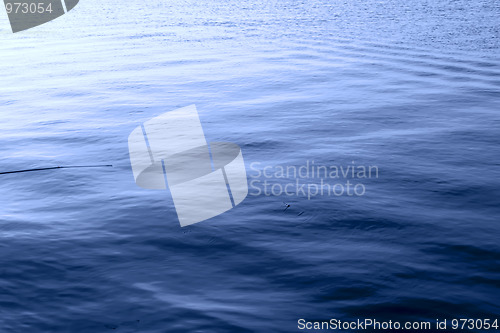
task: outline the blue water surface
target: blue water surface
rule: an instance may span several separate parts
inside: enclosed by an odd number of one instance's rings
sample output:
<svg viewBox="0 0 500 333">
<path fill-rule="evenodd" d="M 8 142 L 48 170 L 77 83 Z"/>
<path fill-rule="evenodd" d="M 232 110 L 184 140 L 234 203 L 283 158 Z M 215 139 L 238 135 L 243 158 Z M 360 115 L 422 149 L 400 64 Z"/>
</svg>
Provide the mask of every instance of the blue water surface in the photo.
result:
<svg viewBox="0 0 500 333">
<path fill-rule="evenodd" d="M 373 0 L 333 1 L 325 0 L 155 1 L 82 0 L 70 13 L 51 22 L 18 34 L 11 33 L 6 14 L 0 20 L 0 172 L 63 165 L 113 164 L 113 168 L 69 169 L 0 175 L 0 333 L 197 332 L 298 332 L 298 319 L 313 320 L 369 318 L 404 322 L 459 318 L 499 318 L 500 236 L 500 2 L 493 0 Z M 181 229 L 169 191 L 142 190 L 134 183 L 128 155 L 127 137 L 135 127 L 159 114 L 196 103 L 208 141 L 230 141 L 240 145 L 250 175 L 275 165 L 300 166 L 312 160 L 317 165 L 377 165 L 379 177 L 363 180 L 367 192 L 361 196 L 250 195 L 230 212 Z"/>
</svg>

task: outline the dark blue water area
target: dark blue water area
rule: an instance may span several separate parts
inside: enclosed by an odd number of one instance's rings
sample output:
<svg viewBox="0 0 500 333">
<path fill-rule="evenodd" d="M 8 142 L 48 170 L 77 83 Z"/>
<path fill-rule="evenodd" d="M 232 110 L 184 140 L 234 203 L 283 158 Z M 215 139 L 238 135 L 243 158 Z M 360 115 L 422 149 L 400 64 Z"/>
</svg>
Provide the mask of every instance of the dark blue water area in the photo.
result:
<svg viewBox="0 0 500 333">
<path fill-rule="evenodd" d="M 300 332 L 298 320 L 315 321 L 371 319 L 396 322 L 449 320 L 456 318 L 499 319 L 500 275 L 500 113 L 499 4 L 495 1 L 392 1 L 334 2 L 328 1 L 154 2 L 100 3 L 84 0 L 65 16 L 19 35 L 1 29 L 0 144 L 0 172 L 57 166 L 110 164 L 114 167 L 62 169 L 0 175 L 0 333 L 175 332 Z M 128 135 L 138 126 L 159 114 L 192 104 L 197 106 L 207 141 L 231 141 L 241 147 L 250 186 L 248 198 L 229 212 L 181 229 L 169 190 L 144 190 L 135 184 L 128 153 Z M 309 170 L 307 176 L 279 175 L 280 168 L 298 169 L 313 165 L 317 167 L 371 167 L 376 171 L 369 178 L 350 173 L 327 179 Z M 322 180 L 331 185 L 362 184 L 363 194 L 317 193 Z M 312 186 L 313 193 L 296 191 L 296 182 Z M 290 184 L 291 195 L 281 191 Z M 265 193 L 264 180 L 271 184 Z"/>
</svg>

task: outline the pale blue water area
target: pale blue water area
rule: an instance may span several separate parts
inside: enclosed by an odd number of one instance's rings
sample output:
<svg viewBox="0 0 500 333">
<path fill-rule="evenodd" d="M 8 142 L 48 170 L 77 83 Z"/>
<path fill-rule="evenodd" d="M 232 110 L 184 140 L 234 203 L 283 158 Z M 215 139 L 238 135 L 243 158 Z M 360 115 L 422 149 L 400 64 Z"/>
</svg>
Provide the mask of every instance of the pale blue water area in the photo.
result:
<svg viewBox="0 0 500 333">
<path fill-rule="evenodd" d="M 499 218 L 500 214 L 500 2 L 459 0 L 359 1 L 103 1 L 82 0 L 74 10 L 52 22 L 12 35 L 6 15 L 0 16 L 0 172 L 63 165 L 114 164 L 113 168 L 69 169 L 0 175 L 0 332 L 296 332 L 298 319 L 315 320 L 371 318 L 396 321 L 465 318 L 499 318 L 500 274 Z M 196 103 L 208 141 L 230 141 L 240 146 L 250 175 L 253 161 L 261 167 L 280 165 L 299 166 L 312 159 L 318 165 L 378 165 L 379 177 L 365 180 L 366 193 L 362 196 L 251 196 L 229 212 L 192 226 L 180 228 L 169 192 L 140 189 L 134 182 L 128 156 L 127 137 L 134 128 L 159 114 Z"/>
</svg>

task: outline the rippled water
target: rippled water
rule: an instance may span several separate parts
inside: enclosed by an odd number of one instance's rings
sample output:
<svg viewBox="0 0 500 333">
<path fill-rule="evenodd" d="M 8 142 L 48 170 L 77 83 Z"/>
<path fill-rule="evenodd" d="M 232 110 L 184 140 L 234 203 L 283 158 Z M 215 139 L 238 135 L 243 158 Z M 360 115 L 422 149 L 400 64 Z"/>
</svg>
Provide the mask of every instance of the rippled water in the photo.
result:
<svg viewBox="0 0 500 333">
<path fill-rule="evenodd" d="M 5 15 L 0 23 L 1 115 L 0 172 L 59 165 L 114 164 L 113 168 L 67 169 L 0 176 L 0 332 L 294 332 L 299 318 L 314 320 L 372 318 L 397 321 L 454 318 L 491 318 L 498 316 L 500 273 L 499 219 L 500 177 L 500 44 L 499 1 L 292 1 L 106 1 L 83 0 L 72 12 L 46 25 L 12 35 Z M 231 211 L 203 223 L 180 229 L 169 192 L 144 190 L 135 185 L 128 158 L 127 137 L 136 126 L 158 114 L 191 104 L 197 104 L 208 141 L 231 141 L 241 146 L 247 166 L 301 165 L 312 159 L 318 165 L 377 165 L 380 177 L 367 180 L 365 196 L 317 196 L 313 198 L 252 195 Z"/>
</svg>

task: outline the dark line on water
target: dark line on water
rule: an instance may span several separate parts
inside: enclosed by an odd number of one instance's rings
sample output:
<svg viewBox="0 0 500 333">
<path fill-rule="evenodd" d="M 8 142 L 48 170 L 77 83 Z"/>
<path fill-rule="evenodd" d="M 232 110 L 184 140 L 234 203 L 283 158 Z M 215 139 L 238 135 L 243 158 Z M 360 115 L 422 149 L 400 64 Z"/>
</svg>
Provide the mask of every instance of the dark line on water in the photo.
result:
<svg viewBox="0 0 500 333">
<path fill-rule="evenodd" d="M 80 168 L 87 168 L 108 167 L 113 167 L 113 165 L 84 165 L 82 166 L 60 166 L 54 167 L 38 168 L 21 170 L 2 172 L 0 172 L 0 175 L 9 174 L 19 173 L 30 172 L 40 171 L 51 170 L 59 169 Z"/>
</svg>

